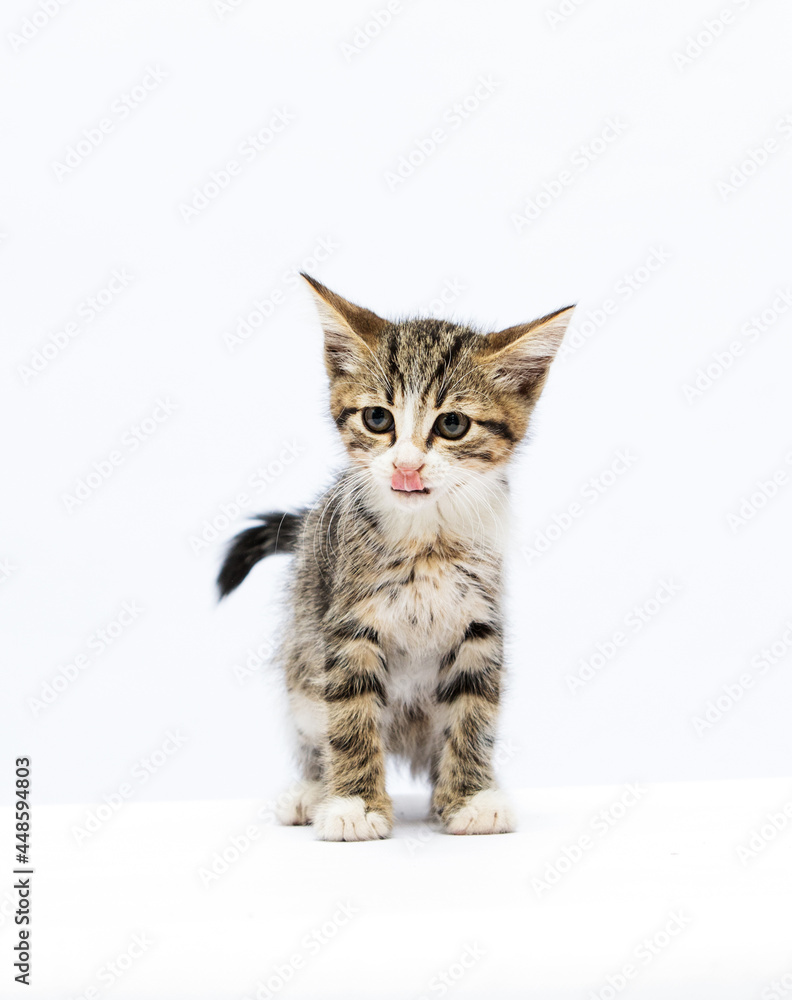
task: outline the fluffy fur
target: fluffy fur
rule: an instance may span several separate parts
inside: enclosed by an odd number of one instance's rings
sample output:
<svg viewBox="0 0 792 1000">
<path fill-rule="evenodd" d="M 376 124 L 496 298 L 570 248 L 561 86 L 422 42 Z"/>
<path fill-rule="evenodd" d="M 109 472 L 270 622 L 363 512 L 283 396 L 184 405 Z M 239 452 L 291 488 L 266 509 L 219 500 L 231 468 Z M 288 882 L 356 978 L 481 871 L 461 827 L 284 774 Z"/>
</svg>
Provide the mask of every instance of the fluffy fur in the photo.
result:
<svg viewBox="0 0 792 1000">
<path fill-rule="evenodd" d="M 275 551 L 294 552 L 289 621 L 280 651 L 300 752 L 301 778 L 280 818 L 288 824 L 314 823 L 318 838 L 329 840 L 367 840 L 388 836 L 394 813 L 385 786 L 385 755 L 396 754 L 431 779 L 433 811 L 451 834 L 502 833 L 514 828 L 509 806 L 496 786 L 491 762 L 503 673 L 502 566 L 508 507 L 507 466 L 526 429 L 571 315 L 571 307 L 530 323 L 486 335 L 456 324 L 430 319 L 390 322 L 347 301 L 304 274 L 315 296 L 325 336 L 325 360 L 330 382 L 330 410 L 351 461 L 324 496 L 300 515 L 264 514 L 263 524 L 240 534 L 231 547 L 218 581 L 223 596 L 235 588 L 259 559 Z M 456 440 L 443 433 L 444 422 L 465 429 Z"/>
</svg>

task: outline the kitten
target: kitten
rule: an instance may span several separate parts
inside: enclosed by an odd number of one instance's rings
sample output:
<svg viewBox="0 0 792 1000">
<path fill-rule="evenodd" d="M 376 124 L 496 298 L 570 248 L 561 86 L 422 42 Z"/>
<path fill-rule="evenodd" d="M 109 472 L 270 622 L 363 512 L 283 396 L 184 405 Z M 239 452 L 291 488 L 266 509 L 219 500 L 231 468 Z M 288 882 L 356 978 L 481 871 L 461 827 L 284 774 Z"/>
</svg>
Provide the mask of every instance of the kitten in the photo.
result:
<svg viewBox="0 0 792 1000">
<path fill-rule="evenodd" d="M 510 807 L 494 781 L 492 758 L 503 672 L 502 565 L 507 523 L 507 465 L 521 440 L 571 316 L 572 306 L 532 322 L 485 335 L 466 327 L 433 319 L 389 322 L 335 294 L 308 275 L 303 275 L 313 291 L 323 325 L 325 361 L 330 381 L 330 410 L 351 462 L 315 505 L 296 514 L 267 514 L 233 541 L 217 581 L 223 597 L 240 584 L 255 563 L 273 552 L 293 552 L 289 623 L 280 650 L 300 752 L 302 776 L 280 818 L 288 824 L 314 824 L 319 839 L 356 841 L 388 837 L 394 812 L 385 787 L 385 757 L 389 752 L 409 761 L 414 773 L 428 773 L 433 787 L 431 807 L 450 834 L 501 833 L 514 829 Z"/>
</svg>

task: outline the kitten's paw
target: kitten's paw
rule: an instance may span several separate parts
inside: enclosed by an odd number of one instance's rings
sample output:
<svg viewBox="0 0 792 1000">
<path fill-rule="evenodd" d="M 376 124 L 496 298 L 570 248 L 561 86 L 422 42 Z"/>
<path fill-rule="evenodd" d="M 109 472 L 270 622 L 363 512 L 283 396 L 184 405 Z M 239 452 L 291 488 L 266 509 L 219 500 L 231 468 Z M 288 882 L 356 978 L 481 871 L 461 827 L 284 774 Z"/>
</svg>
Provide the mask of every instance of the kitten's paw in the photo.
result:
<svg viewBox="0 0 792 1000">
<path fill-rule="evenodd" d="M 296 783 L 280 797 L 275 808 L 276 817 L 282 825 L 306 825 L 312 823 L 318 806 L 324 794 L 324 789 L 322 783 L 318 781 L 303 780 Z"/>
<path fill-rule="evenodd" d="M 470 797 L 465 804 L 446 819 L 445 824 L 447 832 L 458 835 L 477 834 L 494 834 L 512 832 L 515 828 L 515 818 L 505 795 L 497 789 L 486 789 Z"/>
<path fill-rule="evenodd" d="M 367 810 L 365 801 L 360 797 L 330 796 L 322 802 L 317 811 L 314 822 L 318 839 L 329 841 L 358 841 L 383 839 L 389 836 L 392 826 L 390 818 L 383 813 L 375 810 Z"/>
</svg>

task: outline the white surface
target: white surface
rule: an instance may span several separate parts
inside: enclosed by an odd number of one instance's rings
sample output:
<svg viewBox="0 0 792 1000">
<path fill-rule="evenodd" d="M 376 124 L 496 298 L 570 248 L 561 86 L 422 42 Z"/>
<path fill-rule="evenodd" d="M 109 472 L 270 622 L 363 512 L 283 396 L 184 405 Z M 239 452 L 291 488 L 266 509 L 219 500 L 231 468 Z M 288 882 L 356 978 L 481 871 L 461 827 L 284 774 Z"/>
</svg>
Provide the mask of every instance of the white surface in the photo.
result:
<svg viewBox="0 0 792 1000">
<path fill-rule="evenodd" d="M 523 787 L 782 775 L 792 755 L 789 573 L 792 424 L 790 315 L 783 311 L 754 342 L 741 330 L 790 285 L 790 157 L 789 43 L 792 9 L 785 0 L 727 3 L 733 22 L 683 71 L 673 56 L 716 15 L 711 0 L 671 0 L 661 6 L 609 0 L 578 4 L 560 24 L 547 16 L 563 3 L 410 1 L 363 51 L 347 59 L 343 48 L 383 3 L 185 3 L 174 0 L 74 0 L 18 48 L 10 38 L 37 9 L 36 0 L 8 0 L 3 6 L 3 202 L 0 214 L 2 490 L 0 524 L 0 623 L 3 633 L 3 734 L 10 754 L 32 755 L 37 803 L 97 800 L 132 779 L 137 800 L 249 798 L 272 794 L 291 777 L 279 699 L 253 677 L 242 683 L 232 669 L 277 635 L 276 607 L 286 565 L 270 560 L 220 609 L 212 585 L 224 543 L 254 511 L 301 506 L 326 482 L 340 457 L 326 409 L 320 333 L 311 302 L 297 287 L 294 268 L 303 264 L 338 291 L 388 316 L 429 308 L 493 328 L 523 321 L 577 300 L 580 326 L 611 297 L 619 307 L 551 376 L 529 447 L 516 463 L 514 544 L 509 576 L 510 685 L 503 719 L 504 783 Z M 179 207 L 282 109 L 295 119 L 189 224 Z M 441 125 L 449 136 L 404 184 L 391 189 L 385 174 Z M 701 397 L 689 403 L 683 388 L 736 339 L 745 349 Z M 747 153 L 772 137 L 778 148 L 725 201 L 717 188 Z M 58 180 L 54 164 L 108 115 L 114 127 L 74 171 Z M 518 231 L 512 218 L 567 169 L 575 176 L 535 223 Z M 67 512 L 64 495 L 115 451 L 123 460 L 85 502 Z M 735 533 L 727 516 L 776 472 L 786 483 Z M 276 291 L 282 299 L 243 345 L 230 352 L 223 337 Z M 19 371 L 72 320 L 79 333 L 31 380 Z M 144 783 L 131 776 L 174 730 L 189 741 Z M 567 680 L 620 632 L 625 641 L 575 695 Z M 86 303 L 121 268 L 133 276 L 93 318 Z M 721 696 L 729 710 L 702 736 L 693 721 Z M 527 552 L 558 518 L 569 526 L 539 558 Z M 481 105 L 459 125 L 452 108 L 479 87 Z M 192 540 L 214 519 L 217 536 L 195 553 Z M 34 711 L 51 683 L 65 684 L 53 705 Z M 138 87 L 143 100 L 127 115 L 122 96 Z M 96 635 L 122 615 L 110 646 Z M 772 667 L 751 667 L 777 641 Z M 477 81 L 488 75 L 499 84 L 488 97 Z M 624 276 L 647 278 L 632 295 Z M 137 433 L 154 411 L 162 420 Z"/>
<path fill-rule="evenodd" d="M 88 806 L 40 807 L 33 812 L 33 981 L 25 995 L 41 1000 L 102 996 L 167 999 L 249 997 L 295 955 L 304 962 L 275 994 L 296 998 L 417 998 L 443 995 L 437 979 L 468 951 L 470 967 L 447 991 L 455 997 L 579 1000 L 599 994 L 627 963 L 636 970 L 623 994 L 637 1000 L 749 1000 L 792 973 L 792 830 L 784 828 L 754 857 L 741 860 L 737 850 L 750 844 L 751 834 L 792 803 L 792 779 L 645 786 L 523 791 L 516 799 L 521 822 L 518 833 L 488 837 L 452 837 L 438 832 L 422 819 L 426 803 L 417 797 L 397 799 L 397 822 L 392 840 L 357 844 L 319 843 L 309 828 L 282 828 L 269 823 L 270 802 L 250 801 L 126 805 L 79 847 L 72 829 L 84 823 Z M 258 835 L 220 877 L 208 882 L 199 873 L 253 825 Z M 583 835 L 592 843 L 550 889 L 536 886 Z M 151 945 L 111 986 L 107 965 L 124 955 L 136 934 Z M 0 938 L 5 962 L 13 936 L 4 895 Z M 663 937 L 667 923 L 680 932 Z"/>
</svg>

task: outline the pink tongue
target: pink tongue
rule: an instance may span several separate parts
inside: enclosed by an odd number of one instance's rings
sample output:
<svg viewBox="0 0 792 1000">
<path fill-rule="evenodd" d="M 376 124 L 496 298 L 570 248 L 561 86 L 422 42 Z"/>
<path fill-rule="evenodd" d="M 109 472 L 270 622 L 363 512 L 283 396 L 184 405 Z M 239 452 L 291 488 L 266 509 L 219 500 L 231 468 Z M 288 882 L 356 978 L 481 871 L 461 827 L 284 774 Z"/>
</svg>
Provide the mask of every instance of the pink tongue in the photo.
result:
<svg viewBox="0 0 792 1000">
<path fill-rule="evenodd" d="M 424 489 L 420 475 L 417 471 L 397 471 L 393 472 L 392 481 L 392 489 L 399 491 L 419 491 Z"/>
</svg>

